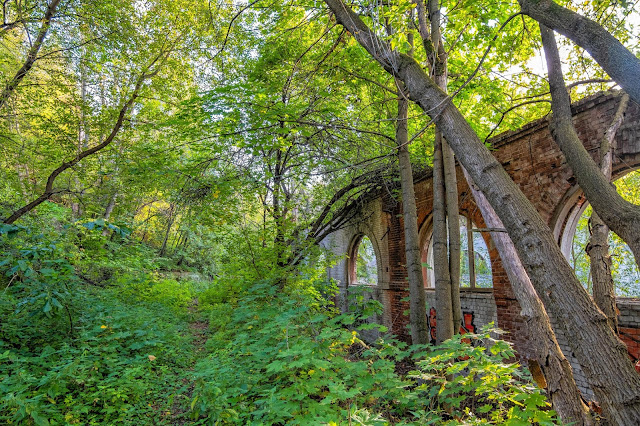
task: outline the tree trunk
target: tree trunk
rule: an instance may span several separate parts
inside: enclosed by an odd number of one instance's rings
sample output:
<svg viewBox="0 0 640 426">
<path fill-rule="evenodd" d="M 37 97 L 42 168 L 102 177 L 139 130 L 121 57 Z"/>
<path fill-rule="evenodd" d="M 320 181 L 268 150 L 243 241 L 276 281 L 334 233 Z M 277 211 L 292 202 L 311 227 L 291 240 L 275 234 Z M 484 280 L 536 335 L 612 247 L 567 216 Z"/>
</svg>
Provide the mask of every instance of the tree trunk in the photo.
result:
<svg viewBox="0 0 640 426">
<path fill-rule="evenodd" d="M 585 250 L 590 259 L 590 270 L 593 288 L 593 298 L 596 304 L 602 311 L 608 319 L 609 324 L 614 332 L 618 334 L 617 319 L 617 310 L 615 296 L 615 288 L 611 272 L 611 260 L 608 241 L 609 231 L 608 227 L 602 221 L 596 212 L 592 212 L 589 222 L 590 237 Z"/>
<path fill-rule="evenodd" d="M 589 220 L 590 238 L 585 250 L 590 259 L 590 269 L 593 286 L 593 297 L 596 304 L 607 317 L 610 325 L 616 334 L 618 333 L 617 312 L 614 283 L 611 272 L 611 260 L 608 241 L 609 229 L 594 211 Z M 601 170 L 606 179 L 611 181 L 613 156 L 616 147 L 615 140 L 615 135 L 622 122 L 628 103 L 629 96 L 625 94 L 621 98 L 619 106 L 610 126 L 605 132 L 600 145 Z"/>
<path fill-rule="evenodd" d="M 455 166 L 455 160 L 453 152 L 444 139 L 442 139 L 442 153 L 445 193 L 446 191 L 445 203 L 448 222 L 448 251 L 449 255 L 448 259 L 451 294 L 453 329 L 454 334 L 458 334 L 462 321 L 462 315 L 460 297 L 460 260 L 461 256 L 460 239 L 459 210 L 457 180 Z M 440 78 L 436 76 L 436 81 L 441 89 L 446 92 L 446 71 Z M 439 57 L 439 65 L 436 69 L 441 67 L 446 70 L 446 61 L 441 42 L 440 45 L 441 54 Z"/>
<path fill-rule="evenodd" d="M 460 300 L 460 243 L 459 210 L 457 184 L 454 154 L 444 139 L 440 136 L 442 143 L 442 154 L 445 195 L 443 202 L 445 206 L 448 226 L 448 260 L 451 295 L 451 305 L 454 335 L 458 333 L 462 322 L 462 316 Z M 428 0 L 431 45 L 432 53 L 432 64 L 431 68 L 435 82 L 446 94 L 448 77 L 447 70 L 447 57 L 441 35 L 441 14 L 439 0 Z"/>
<path fill-rule="evenodd" d="M 479 187 L 502 221 L 512 240 L 534 286 L 546 307 L 572 337 L 569 341 L 606 416 L 615 424 L 625 425 L 640 424 L 640 379 L 627 355 L 626 347 L 613 333 L 601 311 L 597 308 L 576 277 L 560 250 L 551 231 L 521 190 L 509 177 L 500 164 L 478 137 L 447 95 L 441 91 L 425 73 L 420 64 L 408 56 L 392 50 L 347 6 L 340 0 L 325 0 L 339 23 L 343 25 L 384 69 L 404 82 L 412 99 L 432 118 L 447 140 L 459 161 Z"/>
<path fill-rule="evenodd" d="M 80 117 L 79 120 L 78 133 L 77 154 L 80 154 L 81 152 L 89 147 L 89 138 L 88 133 L 86 130 L 87 127 L 85 113 L 85 106 L 87 102 L 87 85 L 84 66 L 80 65 L 80 91 L 81 105 L 79 113 Z M 76 196 L 77 200 L 72 202 L 72 214 L 75 219 L 79 219 L 83 213 L 83 206 L 80 197 L 85 193 L 81 186 L 77 173 L 74 177 L 74 182 L 76 190 Z M 80 63 L 82 63 L 85 55 L 83 48 L 82 50 Z M 106 228 L 101 234 L 106 236 L 109 232 Z M 78 163 L 77 168 L 81 170 L 82 165 Z"/>
<path fill-rule="evenodd" d="M 433 170 L 433 230 L 432 234 L 433 246 L 433 268 L 435 280 L 436 304 L 436 341 L 438 345 L 453 336 L 454 329 L 450 272 L 448 259 L 447 230 L 445 204 L 445 195 L 442 150 L 442 135 L 437 129 L 434 147 Z"/>
<path fill-rule="evenodd" d="M 276 253 L 276 262 L 279 268 L 284 268 L 286 264 L 285 259 L 285 232 L 284 228 L 285 224 L 285 212 L 286 206 L 281 206 L 281 198 L 283 181 L 282 170 L 282 151 L 278 149 L 276 153 L 276 162 L 274 176 L 273 193 L 272 191 L 273 201 L 273 217 L 276 229 L 275 230 L 274 244 Z"/>
<path fill-rule="evenodd" d="M 451 286 L 452 314 L 454 329 L 454 334 L 457 334 L 462 324 L 462 315 L 460 297 L 460 263 L 461 258 L 459 212 L 459 208 L 456 173 L 455 168 L 455 160 L 452 152 L 446 141 L 443 141 L 442 151 L 443 155 L 444 178 L 446 193 L 446 205 L 448 222 L 449 266 Z"/>
<path fill-rule="evenodd" d="M 595 60 L 635 101 L 640 104 L 640 59 L 627 49 L 612 35 L 597 23 L 557 4 L 550 0 L 518 0 L 523 13 L 572 40 L 578 45 L 588 51 Z"/>
<path fill-rule="evenodd" d="M 42 20 L 42 23 L 35 41 L 31 46 L 28 52 L 24 63 L 12 79 L 6 86 L 0 95 L 0 110 L 2 108 L 13 92 L 31 69 L 37 59 L 37 57 L 51 24 L 51 20 L 61 0 L 53 0 L 48 5 L 44 16 Z"/>
<path fill-rule="evenodd" d="M 114 192 L 112 196 L 111 196 L 108 204 L 105 210 L 103 217 L 105 220 L 109 220 L 110 217 L 115 207 L 118 194 L 117 192 Z"/>
<path fill-rule="evenodd" d="M 627 243 L 634 255 L 637 264 L 640 265 L 640 207 L 629 202 L 620 196 L 581 143 L 573 124 L 570 99 L 567 91 L 562 73 L 559 55 L 553 31 L 540 24 L 541 32 L 549 74 L 549 83 L 551 92 L 553 113 L 551 130 L 554 140 L 563 153 L 575 176 L 578 183 L 591 204 L 593 209 L 606 224 Z"/>
<path fill-rule="evenodd" d="M 521 307 L 521 315 L 526 320 L 528 338 L 533 341 L 534 353 L 528 355 L 541 367 L 549 398 L 554 408 L 564 422 L 579 425 L 593 425 L 594 421 L 582 399 L 573 376 L 572 368 L 560 348 L 552 329 L 548 315 L 516 253 L 516 249 L 508 235 L 502 232 L 492 232 L 491 237 L 497 249 L 517 300 Z M 465 170 L 465 176 L 470 187 L 475 201 L 482 214 L 487 228 L 500 229 L 504 227 L 501 220 Z"/>
<path fill-rule="evenodd" d="M 108 221 L 115 207 L 118 194 L 117 192 L 114 192 L 112 196 L 111 196 L 108 204 L 103 215 L 103 220 Z M 103 236 L 107 236 L 110 231 L 106 226 L 102 233 Z"/>
<path fill-rule="evenodd" d="M 406 263 L 409 282 L 410 304 L 410 321 L 412 344 L 425 344 L 429 342 L 429 336 L 426 312 L 426 298 L 422 274 L 421 257 L 414 186 L 410 156 L 408 149 L 408 101 L 402 92 L 403 83 L 399 82 L 400 95 L 398 101 L 398 110 L 396 130 L 396 141 L 398 148 L 398 157 L 401 181 L 404 224 Z"/>
<path fill-rule="evenodd" d="M 163 242 L 159 254 L 161 257 L 165 256 L 166 252 L 167 245 L 171 229 L 173 224 L 175 220 L 175 204 L 171 203 L 170 205 L 168 221 Z"/>
<path fill-rule="evenodd" d="M 17 174 L 18 176 L 18 180 L 23 198 L 25 201 L 29 199 L 29 194 L 27 190 L 26 181 L 27 183 L 29 179 L 28 166 L 25 162 L 25 164 L 18 164 L 16 167 Z"/>
</svg>

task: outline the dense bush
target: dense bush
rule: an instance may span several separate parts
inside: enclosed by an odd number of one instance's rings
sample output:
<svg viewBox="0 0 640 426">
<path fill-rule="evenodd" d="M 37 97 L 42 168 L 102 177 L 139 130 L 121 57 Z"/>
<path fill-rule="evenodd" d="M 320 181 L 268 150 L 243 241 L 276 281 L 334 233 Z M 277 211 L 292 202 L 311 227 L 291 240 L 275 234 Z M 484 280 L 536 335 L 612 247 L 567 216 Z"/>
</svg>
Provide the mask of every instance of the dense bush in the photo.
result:
<svg viewBox="0 0 640 426">
<path fill-rule="evenodd" d="M 360 315 L 367 307 L 353 310 L 359 314 L 332 316 L 314 302 L 318 292 L 301 290 L 282 294 L 271 283 L 265 282 L 251 287 L 230 314 L 225 312 L 225 326 L 217 329 L 209 342 L 210 355 L 195 366 L 198 383 L 192 405 L 194 416 L 225 424 L 334 424 L 347 421 L 359 424 L 460 424 L 554 424 L 555 419 L 541 390 L 532 385 L 529 376 L 516 364 L 506 362 L 514 356 L 509 344 L 491 339 L 488 331 L 478 335 L 459 336 L 439 347 L 410 347 L 392 340 L 380 341 L 369 347 L 358 338 L 356 329 L 377 327 L 363 321 Z M 416 369 L 406 378 L 396 373 L 398 364 L 415 365 Z M 215 315 L 222 313 L 214 308 Z M 368 298 L 360 298 L 364 304 Z"/>
<path fill-rule="evenodd" d="M 96 282 L 100 287 L 87 284 L 76 271 L 94 256 L 101 256 L 106 240 L 99 229 L 91 230 L 81 225 L 69 225 L 49 233 L 35 231 L 31 227 L 4 226 L 0 230 L 0 248 L 3 254 L 0 271 L 4 285 L 0 295 L 0 395 L 0 424 L 157 424 L 170 421 L 173 395 L 182 391 L 180 379 L 192 361 L 191 346 L 187 344 L 186 321 L 176 314 L 191 298 L 190 285 L 166 279 L 160 279 L 139 268 L 138 273 L 144 280 L 134 280 L 135 275 L 119 275 L 117 280 Z"/>
<path fill-rule="evenodd" d="M 4 317 L 0 342 L 0 392 L 4 396 L 0 402 L 0 423 L 23 423 L 30 419 L 36 424 L 153 424 L 163 419 L 163 413 L 172 410 L 168 395 L 176 392 L 177 372 L 183 371 L 188 365 L 190 354 L 185 350 L 184 325 L 177 323 L 171 312 L 123 303 L 115 291 L 103 290 L 98 293 L 91 291 L 77 296 L 77 302 L 87 307 L 77 314 L 73 335 L 65 338 L 51 338 L 49 334 L 56 326 L 43 318 L 26 321 L 19 315 Z M 12 301 L 5 296 L 1 296 L 4 305 L 10 305 Z"/>
</svg>

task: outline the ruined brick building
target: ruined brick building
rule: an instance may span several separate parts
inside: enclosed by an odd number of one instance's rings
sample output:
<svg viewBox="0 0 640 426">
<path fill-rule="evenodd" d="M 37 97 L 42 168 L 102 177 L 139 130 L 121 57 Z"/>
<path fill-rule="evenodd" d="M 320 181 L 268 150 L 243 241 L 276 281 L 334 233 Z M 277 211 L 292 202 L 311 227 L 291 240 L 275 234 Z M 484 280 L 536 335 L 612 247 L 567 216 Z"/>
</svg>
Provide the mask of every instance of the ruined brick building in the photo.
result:
<svg viewBox="0 0 640 426">
<path fill-rule="evenodd" d="M 408 340 L 408 287 L 405 263 L 402 205 L 388 193 L 382 192 L 379 197 L 367 203 L 360 212 L 360 220 L 330 236 L 322 243 L 335 253 L 344 255 L 343 260 L 329 270 L 329 276 L 337 282 L 340 289 L 339 304 L 344 310 L 348 301 L 347 295 L 354 286 L 369 286 L 372 294 L 383 306 L 385 311 L 377 320 L 399 337 Z M 490 140 L 493 152 L 507 172 L 520 187 L 552 230 L 565 255 L 569 255 L 576 224 L 587 204 L 570 168 L 550 135 L 548 118 L 543 118 L 526 125 L 521 129 L 500 135 Z M 467 271 L 467 287 L 462 288 L 461 299 L 465 327 L 472 330 L 493 321 L 498 327 L 509 332 L 505 338 L 513 342 L 519 354 L 526 359 L 530 344 L 524 324 L 519 314 L 520 309 L 497 252 L 491 241 L 490 232 L 475 232 L 486 227 L 460 170 L 458 170 L 458 190 L 462 225 L 467 224 L 467 241 L 481 240 L 488 269 L 482 278 L 472 271 Z M 611 121 L 619 102 L 618 94 L 600 94 L 585 99 L 573 105 L 574 121 L 577 131 L 587 150 L 597 157 L 600 139 Z M 631 102 L 626 112 L 624 121 L 616 135 L 617 147 L 614 158 L 613 180 L 617 179 L 640 167 L 640 106 Z M 630 356 L 635 360 L 640 359 L 640 299 L 618 298 L 617 302 L 620 313 L 620 337 L 627 345 Z M 432 193 L 430 177 L 415 182 L 415 189 L 423 260 L 428 261 L 431 230 Z M 377 272 L 375 282 L 357 283 L 355 261 L 358 247 L 365 236 L 370 241 L 375 257 Z M 568 338 L 555 327 L 560 345 L 573 366 L 577 383 L 588 398 L 592 393 L 567 343 Z M 426 284 L 428 311 L 434 306 L 435 293 L 429 271 L 425 268 L 424 275 Z"/>
</svg>

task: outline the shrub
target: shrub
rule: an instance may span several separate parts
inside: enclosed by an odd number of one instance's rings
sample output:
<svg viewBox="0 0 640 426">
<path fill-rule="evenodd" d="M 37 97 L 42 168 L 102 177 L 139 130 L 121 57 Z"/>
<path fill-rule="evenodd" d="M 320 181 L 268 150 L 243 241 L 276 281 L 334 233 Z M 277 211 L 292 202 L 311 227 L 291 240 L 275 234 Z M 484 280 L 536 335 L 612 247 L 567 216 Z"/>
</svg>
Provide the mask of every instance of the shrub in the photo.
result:
<svg viewBox="0 0 640 426">
<path fill-rule="evenodd" d="M 175 312 L 190 296 L 188 287 L 169 280 L 159 280 L 144 288 L 147 292 L 122 292 L 123 287 L 109 288 L 86 286 L 79 280 L 72 262 L 83 258 L 79 247 L 70 243 L 70 234 L 48 235 L 27 227 L 1 226 L 0 231 L 0 248 L 3 254 L 0 271 L 5 286 L 0 292 L 0 395 L 0 424 L 156 424 L 167 422 L 172 405 L 172 395 L 179 391 L 181 376 L 193 358 L 190 346 L 185 344 L 186 325 Z M 150 303 L 137 303 L 143 299 Z"/>
<path fill-rule="evenodd" d="M 184 309 L 192 301 L 194 294 L 188 282 L 182 282 L 172 279 L 160 279 L 154 274 L 139 272 L 137 275 L 127 274 L 116 279 L 114 285 L 118 290 L 118 294 L 125 300 L 133 300 L 141 303 L 152 304 L 159 304 L 172 309 L 177 312 L 184 311 Z"/>
<path fill-rule="evenodd" d="M 439 347 L 417 346 L 410 348 L 400 342 L 380 340 L 370 348 L 359 339 L 357 331 L 377 326 L 364 321 L 362 308 L 346 315 L 331 316 L 315 299 L 318 292 L 297 290 L 284 294 L 269 282 L 263 282 L 248 289 L 231 312 L 214 311 L 224 316 L 225 326 L 218 328 L 209 342 L 210 355 L 195 366 L 197 384 L 191 406 L 194 418 L 200 417 L 227 424 L 337 424 L 343 421 L 371 425 L 394 423 L 399 424 L 553 424 L 556 420 L 541 390 L 532 385 L 529 376 L 516 364 L 507 362 L 514 354 L 508 343 L 490 339 L 489 330 L 477 335 L 458 336 Z M 405 378 L 396 373 L 398 363 L 415 364 L 418 368 Z"/>
<path fill-rule="evenodd" d="M 384 402 L 393 400 L 394 395 L 401 396 L 401 389 L 405 384 L 393 374 L 395 365 L 391 360 L 381 358 L 371 365 L 365 360 L 349 359 L 349 349 L 359 341 L 357 333 L 342 326 L 343 320 L 352 321 L 353 316 L 330 318 L 320 311 L 310 308 L 303 298 L 289 294 L 285 297 L 278 297 L 276 287 L 269 283 L 262 283 L 251 288 L 234 311 L 228 328 L 235 331 L 225 345 L 215 348 L 211 356 L 197 364 L 196 371 L 198 382 L 193 407 L 195 416 L 204 415 L 210 418 L 237 424 L 257 423 L 274 424 L 278 423 L 301 424 L 319 423 L 347 417 L 351 406 L 374 395 Z"/>
<path fill-rule="evenodd" d="M 512 346 L 505 341 L 492 339 L 491 334 L 496 331 L 486 327 L 480 334 L 457 335 L 439 345 L 417 353 L 417 370 L 410 372 L 408 376 L 420 383 L 413 391 L 426 404 L 419 416 L 421 420 L 439 424 L 506 424 L 517 425 L 528 424 L 551 425 L 558 423 L 555 412 L 551 411 L 543 391 L 534 385 L 528 371 L 512 361 L 515 356 Z"/>
<path fill-rule="evenodd" d="M 78 296 L 77 304 L 85 308 L 77 314 L 74 337 L 55 332 L 54 325 L 41 321 L 23 322 L 21 316 L 10 316 L 3 321 L 3 332 L 0 344 L 0 393 L 4 396 L 0 402 L 0 423 L 18 423 L 31 421 L 36 424 L 155 424 L 161 420 L 163 412 L 171 410 L 169 395 L 176 392 L 176 385 L 180 383 L 174 371 L 185 371 L 191 356 L 183 343 L 184 326 L 178 324 L 172 312 L 121 303 L 114 291 L 102 289 L 98 293 L 94 290 Z M 38 334 L 49 336 L 36 347 L 31 337 Z"/>
</svg>

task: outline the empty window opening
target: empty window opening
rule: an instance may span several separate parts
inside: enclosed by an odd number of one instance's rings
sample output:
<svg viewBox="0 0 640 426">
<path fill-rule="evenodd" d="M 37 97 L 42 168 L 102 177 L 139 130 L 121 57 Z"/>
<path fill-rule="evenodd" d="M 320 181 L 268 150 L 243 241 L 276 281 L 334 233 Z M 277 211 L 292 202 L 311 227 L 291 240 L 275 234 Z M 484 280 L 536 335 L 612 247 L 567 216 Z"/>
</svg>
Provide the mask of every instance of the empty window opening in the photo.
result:
<svg viewBox="0 0 640 426">
<path fill-rule="evenodd" d="M 461 288 L 492 288 L 493 282 L 489 250 L 481 233 L 473 230 L 476 229 L 470 219 L 462 215 L 459 216 L 461 256 L 460 265 L 460 284 Z M 433 271 L 433 238 L 430 238 L 428 244 L 423 249 L 422 255 L 423 269 L 423 277 L 425 280 L 425 287 L 432 288 L 434 285 L 435 279 Z"/>
<path fill-rule="evenodd" d="M 640 272 L 631 251 L 628 246 L 617 234 L 609 232 L 609 253 L 611 257 L 611 272 L 615 287 L 616 296 L 627 297 L 640 297 Z M 572 235 L 570 253 L 565 253 L 578 278 L 591 295 L 593 285 L 590 270 L 590 259 L 585 250 L 590 237 L 588 221 L 592 213 L 592 208 L 587 202 L 581 207 L 582 213 L 572 229 L 566 229 Z M 640 204 L 640 169 L 619 179 L 615 183 L 619 193 L 626 199 L 635 204 Z"/>
<path fill-rule="evenodd" d="M 367 285 L 378 285 L 378 274 L 377 261 L 373 245 L 369 238 L 365 236 L 362 236 L 359 241 L 355 244 L 351 258 L 350 276 L 352 284 Z"/>
</svg>

